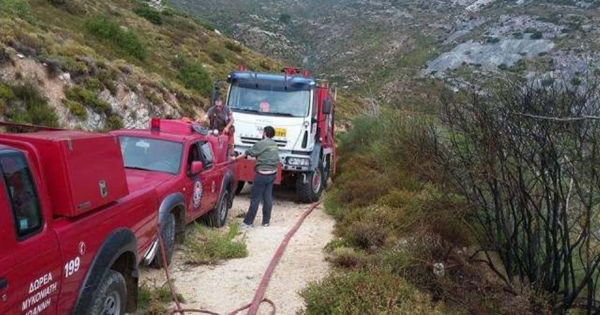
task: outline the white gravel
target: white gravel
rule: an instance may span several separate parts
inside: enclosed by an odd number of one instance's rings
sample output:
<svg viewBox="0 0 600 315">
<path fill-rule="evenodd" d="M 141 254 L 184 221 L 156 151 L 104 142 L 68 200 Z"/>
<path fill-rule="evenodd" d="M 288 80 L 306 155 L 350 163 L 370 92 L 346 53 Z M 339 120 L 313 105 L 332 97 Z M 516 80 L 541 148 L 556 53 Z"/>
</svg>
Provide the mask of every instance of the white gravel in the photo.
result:
<svg viewBox="0 0 600 315">
<path fill-rule="evenodd" d="M 284 237 L 295 224 L 302 213 L 308 209 L 309 205 L 292 202 L 293 196 L 286 192 L 275 190 L 275 199 L 270 227 L 260 227 L 262 212 L 260 207 L 254 226 L 245 233 L 249 256 L 245 258 L 229 260 L 217 266 L 204 266 L 190 267 L 182 263 L 181 252 L 176 251 L 171 269 L 177 290 L 186 299 L 185 308 L 201 308 L 222 314 L 226 314 L 252 301 L 259 284 L 273 256 Z M 309 282 L 321 279 L 327 275 L 329 270 L 328 263 L 324 261 L 323 247 L 332 239 L 334 220 L 323 212 L 323 207 L 319 206 L 307 217 L 303 224 L 290 241 L 273 274 L 264 295 L 277 305 L 277 314 L 293 314 L 303 308 L 303 300 L 298 294 Z M 229 222 L 235 220 L 242 222 L 236 215 L 246 212 L 249 202 L 249 187 L 245 187 L 244 191 L 236 197 L 229 215 Z M 166 280 L 164 272 L 143 267 L 141 274 L 141 281 L 154 279 L 161 284 Z M 264 302 L 259 309 L 259 314 L 270 314 L 271 308 Z"/>
</svg>

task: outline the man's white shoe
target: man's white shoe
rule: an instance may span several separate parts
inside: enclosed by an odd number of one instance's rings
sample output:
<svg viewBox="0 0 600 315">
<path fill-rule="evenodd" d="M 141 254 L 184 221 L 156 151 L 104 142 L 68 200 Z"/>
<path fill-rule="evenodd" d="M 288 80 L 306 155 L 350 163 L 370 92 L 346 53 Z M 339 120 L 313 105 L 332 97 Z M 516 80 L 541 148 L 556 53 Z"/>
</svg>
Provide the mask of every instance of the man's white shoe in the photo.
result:
<svg viewBox="0 0 600 315">
<path fill-rule="evenodd" d="M 240 226 L 243 231 L 244 229 L 244 231 L 249 229 L 253 226 L 252 225 L 244 224 L 246 223 L 241 223 L 241 226 Z"/>
</svg>

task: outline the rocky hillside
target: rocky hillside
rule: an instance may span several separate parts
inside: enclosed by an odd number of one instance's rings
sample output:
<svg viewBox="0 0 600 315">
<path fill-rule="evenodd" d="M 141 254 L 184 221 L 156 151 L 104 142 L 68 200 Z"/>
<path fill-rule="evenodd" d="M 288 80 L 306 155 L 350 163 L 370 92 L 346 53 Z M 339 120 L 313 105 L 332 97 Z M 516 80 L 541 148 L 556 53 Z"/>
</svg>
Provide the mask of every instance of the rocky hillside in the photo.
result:
<svg viewBox="0 0 600 315">
<path fill-rule="evenodd" d="M 93 130 L 146 126 L 150 116 L 172 117 L 197 116 L 206 109 L 214 80 L 224 78 L 228 72 L 244 62 L 250 69 L 263 70 L 280 68 L 281 63 L 254 52 L 217 32 L 209 23 L 163 6 L 160 1 L 147 2 L 114 0 L 104 1 L 72 0 L 0 0 L 0 96 L 0 116 L 6 120 Z"/>
<path fill-rule="evenodd" d="M 234 0 L 223 2 L 212 0 L 173 0 L 171 5 L 195 12 L 246 45 L 288 61 L 309 66 L 365 93 L 377 91 L 388 98 L 403 92 L 416 92 L 415 87 L 427 86 L 427 82 L 412 80 L 416 78 L 452 78 L 458 83 L 465 81 L 477 81 L 492 74 L 502 73 L 530 77 L 536 74 L 552 75 L 562 71 L 576 76 L 584 70 L 593 69 L 600 60 L 600 0 L 447 0 L 436 1 L 418 0 L 270 0 L 254 1 Z"/>
</svg>

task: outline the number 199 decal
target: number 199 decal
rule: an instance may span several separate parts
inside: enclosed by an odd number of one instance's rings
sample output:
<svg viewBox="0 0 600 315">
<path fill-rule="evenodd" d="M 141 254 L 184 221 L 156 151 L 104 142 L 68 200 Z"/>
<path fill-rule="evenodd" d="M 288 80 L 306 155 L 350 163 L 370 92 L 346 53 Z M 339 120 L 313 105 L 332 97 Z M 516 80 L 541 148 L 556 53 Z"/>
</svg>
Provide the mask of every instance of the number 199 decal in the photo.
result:
<svg viewBox="0 0 600 315">
<path fill-rule="evenodd" d="M 79 270 L 80 266 L 80 258 L 79 256 L 77 257 L 67 262 L 66 262 L 64 266 L 65 278 L 67 278 L 75 273 Z"/>
</svg>

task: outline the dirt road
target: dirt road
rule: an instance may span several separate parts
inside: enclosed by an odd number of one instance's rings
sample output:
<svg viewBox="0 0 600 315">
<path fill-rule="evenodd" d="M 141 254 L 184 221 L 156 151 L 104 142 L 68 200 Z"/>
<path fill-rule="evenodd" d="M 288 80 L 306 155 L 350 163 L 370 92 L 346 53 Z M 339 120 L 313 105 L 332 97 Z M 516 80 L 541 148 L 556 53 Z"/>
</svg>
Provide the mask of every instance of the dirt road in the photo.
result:
<svg viewBox="0 0 600 315">
<path fill-rule="evenodd" d="M 201 308 L 224 314 L 252 301 L 256 290 L 269 263 L 285 235 L 294 225 L 301 214 L 307 209 L 309 205 L 292 202 L 293 196 L 284 191 L 276 190 L 274 194 L 275 200 L 270 227 L 260 227 L 262 214 L 260 207 L 254 227 L 245 232 L 249 256 L 245 258 L 229 260 L 220 265 L 191 267 L 182 264 L 181 252 L 176 251 L 171 270 L 178 291 L 186 299 L 185 308 Z M 309 282 L 320 279 L 327 275 L 329 268 L 325 261 L 322 249 L 332 238 L 334 220 L 323 212 L 323 207 L 319 206 L 306 219 L 289 243 L 285 252 L 273 274 L 265 295 L 277 305 L 277 314 L 294 314 L 303 307 L 303 300 L 298 294 Z M 241 194 L 236 197 L 229 215 L 229 222 L 243 220 L 235 217 L 241 213 L 245 213 L 249 204 L 249 187 L 245 187 Z M 155 279 L 162 284 L 165 278 L 164 272 L 144 267 L 141 277 L 142 281 Z M 262 304 L 258 314 L 270 314 L 270 307 L 266 304 Z"/>
</svg>

